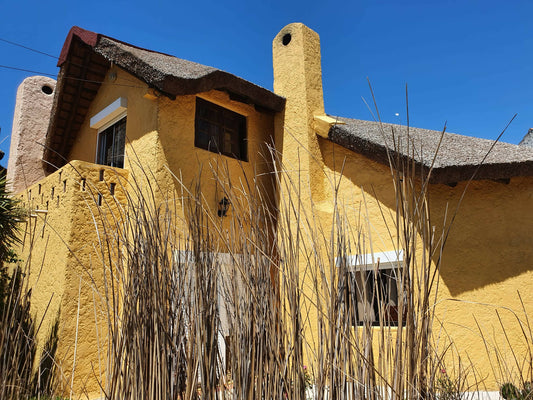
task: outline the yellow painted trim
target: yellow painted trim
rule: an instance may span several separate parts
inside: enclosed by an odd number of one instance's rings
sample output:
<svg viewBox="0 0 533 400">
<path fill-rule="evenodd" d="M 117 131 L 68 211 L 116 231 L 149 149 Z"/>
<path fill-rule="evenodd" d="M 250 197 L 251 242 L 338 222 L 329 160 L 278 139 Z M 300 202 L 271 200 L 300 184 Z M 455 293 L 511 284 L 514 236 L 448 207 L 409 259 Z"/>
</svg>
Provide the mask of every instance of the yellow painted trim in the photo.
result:
<svg viewBox="0 0 533 400">
<path fill-rule="evenodd" d="M 161 95 L 161 94 L 162 93 L 155 89 L 149 88 L 145 94 L 142 96 L 146 99 L 153 101 L 157 100 Z"/>
<path fill-rule="evenodd" d="M 345 123 L 329 116 L 325 115 L 315 115 L 313 118 L 313 128 L 317 134 L 324 138 L 328 138 L 328 134 L 331 127 L 337 125 L 345 124 Z"/>
</svg>

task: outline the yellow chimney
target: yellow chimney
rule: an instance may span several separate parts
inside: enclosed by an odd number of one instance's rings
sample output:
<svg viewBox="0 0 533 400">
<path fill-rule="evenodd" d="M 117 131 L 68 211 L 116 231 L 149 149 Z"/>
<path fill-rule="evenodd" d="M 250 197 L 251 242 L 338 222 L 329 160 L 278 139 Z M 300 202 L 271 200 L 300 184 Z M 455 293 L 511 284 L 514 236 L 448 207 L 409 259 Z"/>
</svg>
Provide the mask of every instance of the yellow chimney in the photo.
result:
<svg viewBox="0 0 533 400">
<path fill-rule="evenodd" d="M 286 98 L 285 112 L 277 117 L 276 126 L 276 144 L 278 149 L 282 149 L 281 158 L 286 171 L 294 183 L 298 179 L 300 184 L 310 188 L 312 194 L 322 194 L 323 188 L 323 164 L 315 129 L 314 116 L 324 116 L 324 107 L 321 70 L 320 39 L 317 33 L 301 23 L 293 23 L 284 27 L 276 36 L 273 41 L 274 92 Z"/>
</svg>

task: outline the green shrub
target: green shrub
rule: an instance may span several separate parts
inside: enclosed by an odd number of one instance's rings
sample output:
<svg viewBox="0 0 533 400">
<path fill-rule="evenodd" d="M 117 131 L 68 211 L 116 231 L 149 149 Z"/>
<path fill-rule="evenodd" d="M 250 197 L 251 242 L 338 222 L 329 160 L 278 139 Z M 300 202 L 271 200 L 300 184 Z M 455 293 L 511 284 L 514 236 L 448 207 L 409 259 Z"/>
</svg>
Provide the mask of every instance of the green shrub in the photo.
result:
<svg viewBox="0 0 533 400">
<path fill-rule="evenodd" d="M 503 398 L 507 400 L 530 400 L 533 396 L 533 386 L 532 382 L 524 382 L 522 388 L 519 388 L 512 383 L 508 382 L 502 385 L 500 389 L 500 393 Z"/>
</svg>

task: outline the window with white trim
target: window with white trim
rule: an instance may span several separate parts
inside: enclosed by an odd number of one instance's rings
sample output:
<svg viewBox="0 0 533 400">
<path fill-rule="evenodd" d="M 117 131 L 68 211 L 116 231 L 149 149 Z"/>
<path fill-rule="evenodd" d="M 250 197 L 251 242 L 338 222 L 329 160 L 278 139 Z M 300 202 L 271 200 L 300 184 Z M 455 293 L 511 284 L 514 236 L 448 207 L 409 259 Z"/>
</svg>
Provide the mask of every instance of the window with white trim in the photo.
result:
<svg viewBox="0 0 533 400">
<path fill-rule="evenodd" d="M 120 120 L 99 133 L 98 136 L 98 140 L 97 163 L 103 165 L 120 168 L 124 168 L 124 158 L 126 129 L 126 116 Z"/>
<path fill-rule="evenodd" d="M 396 326 L 405 324 L 406 318 L 406 302 L 403 285 L 404 283 L 402 266 L 403 252 L 390 251 L 386 252 L 347 257 L 346 279 L 341 279 L 340 290 L 341 302 L 345 304 L 347 313 L 352 319 L 353 325 L 362 325 L 368 323 L 379 326 Z"/>
<path fill-rule="evenodd" d="M 90 127 L 98 130 L 96 158 L 95 162 L 102 165 L 106 165 L 120 168 L 124 168 L 124 158 L 126 135 L 127 98 L 120 97 L 90 119 Z"/>
</svg>

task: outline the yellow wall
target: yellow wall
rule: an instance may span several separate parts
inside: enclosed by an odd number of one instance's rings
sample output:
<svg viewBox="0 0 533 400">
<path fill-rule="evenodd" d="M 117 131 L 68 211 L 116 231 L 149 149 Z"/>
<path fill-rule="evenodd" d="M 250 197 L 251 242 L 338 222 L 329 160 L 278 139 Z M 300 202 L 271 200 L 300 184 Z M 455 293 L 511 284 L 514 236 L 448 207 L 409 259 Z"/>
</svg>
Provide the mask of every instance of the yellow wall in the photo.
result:
<svg viewBox="0 0 533 400">
<path fill-rule="evenodd" d="M 117 75 L 116 81 L 111 82 L 108 76 L 93 102 L 68 158 L 73 161 L 28 189 L 27 193 L 21 195 L 30 210 L 47 209 L 48 213 L 39 213 L 29 221 L 27 230 L 35 233 L 32 261 L 33 308 L 40 319 L 52 292 L 52 301 L 43 326 L 50 327 L 59 315 L 59 345 L 57 353 L 62 375 L 62 389 L 67 396 L 72 385 L 75 394 L 88 393 L 90 398 L 100 396 L 97 376 L 105 371 L 106 331 L 103 318 L 97 324 L 95 319 L 104 317 L 102 290 L 103 275 L 102 250 L 98 240 L 98 234 L 109 215 L 118 212 L 117 204 L 126 204 L 125 192 L 143 194 L 147 200 L 154 194 L 152 206 L 159 207 L 168 202 L 170 209 L 174 209 L 174 200 L 178 203 L 175 210 L 185 238 L 190 217 L 186 209 L 187 203 L 182 199 L 196 195 L 195 183 L 199 181 L 205 208 L 212 210 L 212 223 L 222 228 L 223 235 L 234 235 L 230 225 L 233 220 L 216 216 L 218 202 L 226 195 L 224 191 L 231 191 L 235 199 L 245 199 L 248 193 L 260 188 L 259 193 L 266 203 L 273 200 L 274 184 L 271 174 L 272 164 L 267 145 L 272 145 L 274 133 L 274 116 L 268 113 L 259 112 L 252 106 L 230 100 L 226 93 L 214 91 L 200 94 L 202 98 L 247 116 L 248 161 L 240 161 L 194 147 L 194 134 L 195 96 L 183 96 L 173 100 L 163 97 L 149 99 L 143 96 L 148 92 L 146 85 L 119 69 L 112 69 Z M 89 119 L 120 97 L 127 97 L 127 114 L 125 160 L 125 169 L 115 169 L 94 164 L 98 131 L 89 127 Z M 98 191 L 104 194 L 102 207 L 94 207 Z M 109 185 L 112 181 L 117 184 L 115 199 L 109 195 Z M 45 329 L 38 335 L 41 347 L 49 333 Z M 246 205 L 235 202 L 230 209 L 229 214 Z M 23 258 L 28 256 L 28 234 L 26 234 Z M 227 251 L 222 244 L 214 244 L 218 251 Z M 100 181 L 100 170 L 104 170 L 104 181 Z M 104 216 L 100 215 L 101 210 L 107 210 Z M 45 273 L 39 276 L 40 267 Z M 82 190 L 82 178 L 86 189 Z M 129 176 L 127 188 L 125 179 Z"/>
<path fill-rule="evenodd" d="M 472 364 L 488 389 L 498 390 L 498 380 L 512 377 L 494 376 L 492 369 L 497 361 L 487 355 L 486 345 L 493 351 L 496 344 L 509 366 L 513 366 L 512 356 L 508 349 L 496 312 L 500 313 L 508 336 L 521 357 L 525 357 L 524 336 L 512 310 L 523 319 L 522 305 L 518 296 L 519 291 L 528 312 L 532 309 L 533 295 L 528 287 L 533 278 L 531 263 L 533 256 L 533 236 L 530 232 L 533 225 L 533 191 L 533 177 L 512 178 L 508 184 L 485 180 L 472 182 L 468 188 L 465 181 L 454 187 L 440 184 L 430 185 L 429 195 L 432 224 L 437 235 L 449 227 L 452 216 L 456 213 L 444 250 L 438 283 L 438 296 L 436 300 L 436 322 L 433 333 L 440 337 L 441 350 L 452 339 L 462 358 L 464 365 Z M 374 253 L 394 249 L 394 224 L 395 197 L 390 168 L 322 139 L 320 145 L 327 174 L 331 179 L 336 175 L 340 181 L 339 198 L 348 219 L 355 228 L 363 215 L 362 229 L 369 244 L 371 238 Z M 317 207 L 321 212 L 323 226 L 330 226 L 332 208 L 326 212 L 333 202 L 334 194 L 330 189 L 327 201 L 318 203 Z M 466 189 L 464 198 L 458 209 L 459 200 Z M 364 222 L 368 218 L 371 222 L 371 227 Z M 392 240 L 387 227 L 393 230 Z"/>
<path fill-rule="evenodd" d="M 512 366 L 512 356 L 505 342 L 504 333 L 495 313 L 500 313 L 507 334 L 520 358 L 525 356 L 523 334 L 516 318 L 509 310 L 514 310 L 525 323 L 518 291 L 521 295 L 528 313 L 533 305 L 533 295 L 529 289 L 533 276 L 531 260 L 533 256 L 533 238 L 531 231 L 533 216 L 531 212 L 533 205 L 533 177 L 511 178 L 508 184 L 491 181 L 474 181 L 467 189 L 465 181 L 452 188 L 445 185 L 433 185 L 430 192 L 437 230 L 441 227 L 445 208 L 448 204 L 448 215 L 455 211 L 461 194 L 466 190 L 466 194 L 451 228 L 443 258 L 443 265 L 440 273 L 441 283 L 438 310 L 444 321 L 446 329 L 455 337 L 461 349 L 468 353 L 474 364 L 484 376 L 488 375 L 491 383 L 490 367 L 482 338 L 488 340 L 488 345 L 495 344 L 503 354 L 508 366 Z M 482 335 L 476 327 L 475 319 L 482 329 Z M 508 375 L 518 373 L 515 368 Z M 450 297 L 461 301 L 449 301 Z M 491 366 L 497 366 L 493 358 Z M 503 379 L 517 376 L 497 377 Z"/>
<path fill-rule="evenodd" d="M 196 183 L 201 176 L 201 193 L 205 201 L 205 206 L 216 213 L 218 203 L 225 195 L 225 191 L 232 189 L 234 195 L 240 191 L 249 192 L 247 185 L 261 187 L 260 193 L 267 199 L 274 199 L 274 181 L 268 173 L 272 171 L 273 165 L 268 147 L 274 144 L 274 116 L 267 112 L 257 112 L 253 106 L 230 100 L 227 93 L 212 90 L 197 96 L 247 117 L 248 161 L 240 161 L 231 157 L 221 156 L 194 146 L 195 116 L 196 96 L 179 96 L 174 101 L 165 96 L 149 99 L 145 95 L 149 92 L 146 84 L 117 68 L 111 71 L 117 74 L 117 79 L 109 84 L 109 74 L 92 104 L 68 158 L 95 162 L 97 130 L 89 128 L 89 119 L 114 101 L 119 97 L 128 98 L 127 113 L 125 160 L 125 169 L 131 171 L 140 185 L 148 191 L 154 191 L 156 202 L 179 201 L 178 209 L 183 210 L 182 195 L 188 191 L 196 196 Z M 213 222 L 222 223 L 228 229 L 229 219 L 217 219 Z M 147 180 L 158 183 L 148 190 Z M 230 212 L 238 207 L 237 203 L 231 205 Z M 257 182 L 252 182 L 257 175 Z M 187 224 L 187 216 L 183 222 Z"/>
<path fill-rule="evenodd" d="M 286 106 L 284 111 L 276 116 L 276 142 L 285 174 L 296 186 L 301 185 L 304 189 L 298 195 L 307 197 L 308 193 L 306 189 L 311 187 L 316 194 L 320 193 L 323 176 L 321 159 L 318 149 L 317 137 L 312 126 L 314 115 L 322 115 L 324 111 L 324 105 L 322 89 L 320 53 L 320 41 L 317 33 L 300 23 L 294 23 L 286 26 L 276 36 L 273 41 L 274 91 L 278 94 L 286 98 Z M 290 42 L 285 45 L 283 40 L 290 35 Z"/>
<path fill-rule="evenodd" d="M 282 188 L 280 208 L 287 204 L 291 197 L 300 201 L 301 221 L 311 220 L 321 235 L 320 242 L 325 246 L 318 258 L 327 259 L 327 247 L 334 248 L 336 243 L 327 243 L 334 227 L 335 200 L 346 218 L 347 228 L 351 229 L 353 253 L 373 253 L 394 250 L 397 245 L 395 227 L 395 194 L 389 166 L 380 164 L 317 136 L 315 116 L 324 115 L 322 95 L 319 37 L 315 32 L 301 24 L 290 24 L 283 28 L 273 40 L 274 86 L 275 92 L 287 98 L 286 110 L 276 117 L 276 139 L 282 154 L 282 167 L 286 171 L 285 177 L 300 185 L 300 191 Z M 437 317 L 445 321 L 442 335 L 449 334 L 464 357 L 467 352 L 479 374 L 489 389 L 498 389 L 491 369 L 484 342 L 476 326 L 474 316 L 483 328 L 486 340 L 495 329 L 498 344 L 504 352 L 504 338 L 494 309 L 498 307 L 507 307 L 518 312 L 522 308 L 516 290 L 522 288 L 521 294 L 527 309 L 533 304 L 533 297 L 527 289 L 527 284 L 533 278 L 529 260 L 533 257 L 533 235 L 529 232 L 533 226 L 533 205 L 532 178 L 512 178 L 509 184 L 487 181 L 474 181 L 468 189 L 448 237 L 438 282 Z M 431 185 L 429 191 L 432 222 L 438 234 L 448 225 L 443 220 L 445 215 L 450 219 L 465 188 L 464 182 L 454 187 L 443 185 Z M 318 297 L 309 274 L 308 262 L 303 256 L 299 266 L 300 275 L 307 274 L 301 285 L 306 288 L 304 307 L 310 309 L 310 325 L 305 334 L 311 345 L 309 358 L 313 359 L 318 339 L 318 326 L 313 322 L 318 318 L 314 305 Z M 519 326 L 508 311 L 504 311 L 505 325 L 518 350 L 523 348 L 519 343 L 523 337 Z M 308 237 L 306 247 L 316 249 L 313 239 Z M 364 239 L 364 248 L 355 248 L 354 243 Z M 292 35 L 289 43 L 282 43 L 287 34 Z M 417 258 L 422 255 L 422 249 L 418 248 Z M 281 229 L 289 229 L 281 223 Z M 356 236 L 360 230 L 364 236 Z M 293 220 L 293 230 L 297 223 Z"/>
<path fill-rule="evenodd" d="M 50 300 L 50 287 L 54 295 L 43 326 L 50 326 L 60 311 L 60 346 L 58 351 L 66 383 L 71 382 L 75 346 L 77 359 L 73 386 L 78 393 L 82 387 L 93 395 L 99 391 L 92 371 L 101 371 L 104 365 L 98 365 L 98 349 L 103 347 L 96 341 L 94 317 L 95 291 L 88 276 L 102 279 L 93 215 L 97 214 L 90 188 L 104 194 L 104 201 L 116 212 L 116 203 L 109 193 L 109 182 L 116 181 L 118 203 L 126 202 L 119 179 L 128 179 L 130 188 L 154 195 L 155 206 L 167 203 L 176 211 L 184 238 L 192 216 L 187 210 L 187 199 L 201 193 L 203 206 L 213 212 L 211 222 L 225 235 L 232 235 L 232 219 L 216 217 L 217 204 L 230 190 L 237 201 L 230 207 L 230 215 L 246 208 L 245 197 L 257 188 L 264 203 L 279 201 L 280 210 L 288 210 L 290 198 L 301 206 L 300 212 L 323 234 L 332 231 L 334 214 L 333 201 L 337 192 L 340 208 L 355 236 L 360 228 L 365 234 L 365 253 L 394 250 L 395 237 L 388 232 L 394 217 L 395 195 L 389 168 L 316 136 L 313 126 L 314 116 L 324 114 L 322 94 L 319 39 L 317 34 L 301 24 L 290 24 L 273 39 L 275 91 L 288 99 L 285 111 L 276 115 L 257 111 L 253 106 L 234 101 L 224 92 L 210 91 L 197 96 L 247 116 L 248 162 L 241 161 L 196 148 L 194 142 L 196 96 L 180 96 L 173 100 L 163 96 L 145 96 L 149 91 L 147 85 L 116 67 L 111 70 L 118 77 L 111 81 L 109 73 L 92 104 L 68 158 L 74 161 L 30 188 L 22 197 L 30 210 L 47 209 L 48 213 L 37 213 L 27 224 L 22 258 L 27 258 L 28 244 L 33 243 L 31 279 L 34 287 L 33 306 L 39 317 Z M 437 313 L 445 322 L 445 328 L 460 349 L 466 350 L 483 377 L 490 373 L 483 342 L 476 330 L 473 315 L 488 332 L 496 320 L 493 305 L 521 309 L 516 290 L 533 277 L 528 263 L 533 254 L 533 240 L 528 229 L 533 226 L 531 178 L 513 178 L 509 184 L 486 181 L 474 182 L 468 190 L 449 235 L 441 271 Z M 95 165 L 97 131 L 89 127 L 89 119 L 120 97 L 128 98 L 124 171 Z M 438 232 L 443 226 L 442 220 L 447 209 L 453 211 L 465 187 L 462 182 L 455 187 L 432 185 L 430 189 L 431 207 Z M 303 303 L 303 310 L 310 309 L 306 339 L 311 343 L 317 338 L 316 311 L 311 304 L 316 300 L 313 283 L 302 278 L 308 301 Z M 274 139 L 281 158 L 275 167 L 283 168 L 283 177 L 292 181 L 276 193 L 273 173 L 274 165 L 265 144 L 272 144 Z M 305 237 L 308 253 L 302 252 L 298 272 L 307 272 L 309 255 L 314 251 L 311 239 Z M 281 230 L 295 228 L 298 223 L 295 219 L 280 223 Z M 533 304 L 533 295 L 523 289 L 522 294 L 526 306 Z M 519 337 L 518 325 L 508 323 L 509 335 Z M 291 43 L 283 45 L 282 38 L 291 33 Z M 81 178 L 86 179 L 86 191 L 80 189 Z M 47 332 L 40 332 L 41 344 Z M 99 180 L 102 168 L 106 179 Z M 495 388 L 490 377 L 487 386 Z M 449 301 L 452 297 L 463 302 Z"/>
<path fill-rule="evenodd" d="M 117 67 L 110 69 L 88 111 L 86 119 L 82 125 L 68 157 L 68 160 L 80 160 L 94 163 L 96 159 L 97 130 L 90 128 L 90 119 L 120 97 L 127 98 L 127 115 L 126 134 L 127 138 L 126 149 L 127 161 L 136 164 L 139 157 L 142 161 L 150 161 L 155 160 L 157 140 L 145 140 L 148 138 L 157 137 L 157 117 L 158 103 L 144 97 L 148 92 L 148 86 Z M 116 73 L 116 80 L 109 77 Z M 129 169 L 127 164 L 125 169 Z"/>
<path fill-rule="evenodd" d="M 242 161 L 194 147 L 195 113 L 196 96 L 182 96 L 173 101 L 166 98 L 160 98 L 159 123 L 159 134 L 161 150 L 161 177 L 165 179 L 165 165 L 186 188 L 184 192 L 175 178 L 174 185 L 168 185 L 186 198 L 190 196 L 197 196 L 199 189 L 206 208 L 214 211 L 214 224 L 222 223 L 223 229 L 230 229 L 231 218 L 219 218 L 216 214 L 218 203 L 223 197 L 231 197 L 233 201 L 228 216 L 245 208 L 245 199 L 250 195 L 257 195 L 253 191 L 257 187 L 265 202 L 273 201 L 274 189 L 274 182 L 272 174 L 273 162 L 268 147 L 273 145 L 274 129 L 272 115 L 258 112 L 251 106 L 230 100 L 227 94 L 215 91 L 199 94 L 202 98 L 245 116 L 247 120 L 248 161 Z M 185 202 L 184 224 L 190 222 Z M 244 203 L 239 204 L 234 200 L 239 200 Z M 199 182 L 201 186 L 195 186 Z"/>
<path fill-rule="evenodd" d="M 59 318 L 58 345 L 56 357 L 58 364 L 61 391 L 68 396 L 72 384 L 75 394 L 88 393 L 99 396 L 99 388 L 95 375 L 103 371 L 104 364 L 99 365 L 99 355 L 104 361 L 106 336 L 105 315 L 98 291 L 102 289 L 102 252 L 99 245 L 102 223 L 111 213 L 116 215 L 120 204 L 124 204 L 125 200 L 123 189 L 127 182 L 127 172 L 78 161 L 74 161 L 28 188 L 26 192 L 19 195 L 30 215 L 23 227 L 23 243 L 18 252 L 23 268 L 28 267 L 32 292 L 32 311 L 37 322 L 43 320 L 42 329 L 37 333 L 39 355 L 55 322 Z M 110 192 L 111 183 L 116 184 L 114 197 Z M 101 197 L 101 207 L 97 207 L 99 193 Z"/>
</svg>

